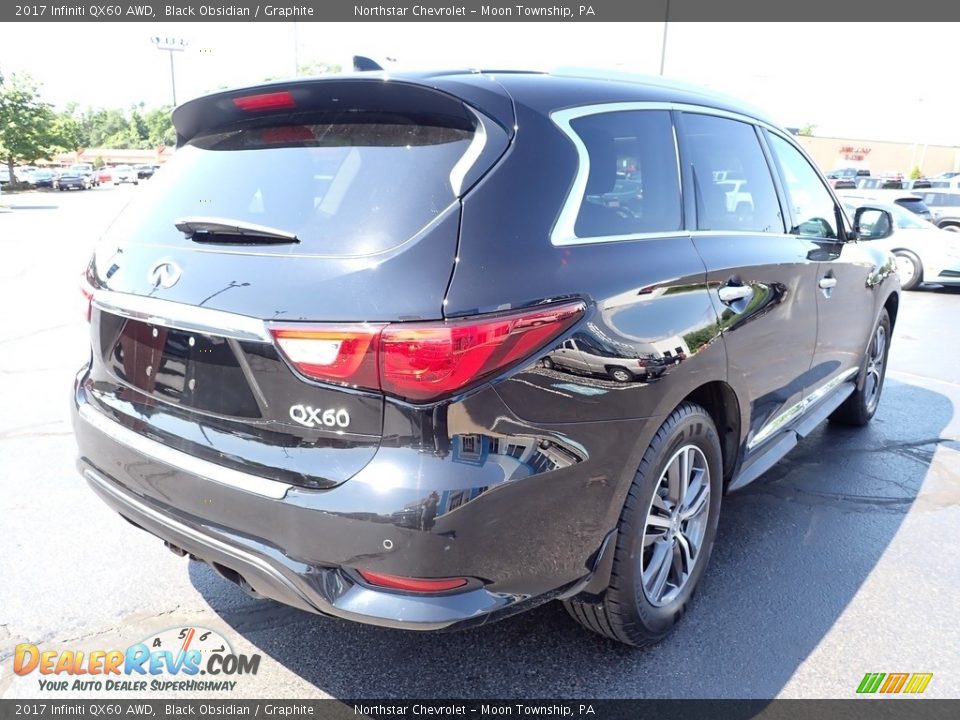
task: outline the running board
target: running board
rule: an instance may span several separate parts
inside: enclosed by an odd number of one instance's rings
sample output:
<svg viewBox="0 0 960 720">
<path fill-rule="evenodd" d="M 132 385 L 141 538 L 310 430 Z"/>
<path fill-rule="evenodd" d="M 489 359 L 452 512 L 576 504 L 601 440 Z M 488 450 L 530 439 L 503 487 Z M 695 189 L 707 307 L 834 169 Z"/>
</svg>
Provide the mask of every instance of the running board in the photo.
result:
<svg viewBox="0 0 960 720">
<path fill-rule="evenodd" d="M 760 453 L 749 460 L 747 464 L 741 467 L 740 471 L 728 487 L 728 492 L 739 490 L 758 478 L 784 457 L 789 451 L 795 447 L 800 439 L 806 437 L 818 426 L 852 394 L 856 387 L 853 381 L 842 384 L 837 390 L 808 411 L 796 425 L 784 431 L 780 438 L 773 442 Z"/>
</svg>

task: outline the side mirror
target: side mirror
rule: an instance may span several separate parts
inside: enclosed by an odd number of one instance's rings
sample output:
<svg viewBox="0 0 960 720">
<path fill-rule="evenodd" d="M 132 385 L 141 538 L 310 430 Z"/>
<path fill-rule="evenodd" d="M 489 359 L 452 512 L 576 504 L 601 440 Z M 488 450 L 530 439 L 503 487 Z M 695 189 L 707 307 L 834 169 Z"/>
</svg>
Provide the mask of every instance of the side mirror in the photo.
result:
<svg viewBox="0 0 960 720">
<path fill-rule="evenodd" d="M 865 206 L 859 208 L 855 211 L 854 224 L 854 234 L 856 239 L 863 240 L 877 240 L 886 238 L 891 236 L 893 232 L 893 221 L 891 212 L 873 207 Z"/>
</svg>

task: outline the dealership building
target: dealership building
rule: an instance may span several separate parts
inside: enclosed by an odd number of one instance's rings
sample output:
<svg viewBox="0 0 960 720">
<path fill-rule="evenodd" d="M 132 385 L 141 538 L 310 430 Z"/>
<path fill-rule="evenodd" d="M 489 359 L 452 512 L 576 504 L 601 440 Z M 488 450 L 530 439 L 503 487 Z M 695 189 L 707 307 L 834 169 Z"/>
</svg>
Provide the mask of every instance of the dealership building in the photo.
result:
<svg viewBox="0 0 960 720">
<path fill-rule="evenodd" d="M 924 176 L 933 176 L 943 172 L 960 170 L 960 146 L 950 146 L 915 143 L 904 143 L 855 139 L 797 135 L 796 139 L 801 143 L 821 169 L 825 172 L 844 167 L 868 168 L 872 174 L 877 175 L 901 173 L 908 177 L 913 167 L 919 167 Z"/>
</svg>

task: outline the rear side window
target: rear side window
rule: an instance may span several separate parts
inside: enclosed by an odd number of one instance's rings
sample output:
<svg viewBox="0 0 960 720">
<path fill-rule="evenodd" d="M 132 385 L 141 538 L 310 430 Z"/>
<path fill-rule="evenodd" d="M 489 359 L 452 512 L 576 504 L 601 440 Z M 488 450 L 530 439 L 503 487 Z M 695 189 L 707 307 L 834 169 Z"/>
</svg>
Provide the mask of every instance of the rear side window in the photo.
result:
<svg viewBox="0 0 960 720">
<path fill-rule="evenodd" d="M 583 238 L 677 231 L 681 228 L 682 212 L 676 154 L 671 119 L 666 111 L 625 111 L 590 115 L 572 120 L 570 124 L 585 146 L 589 159 L 589 170 L 586 187 L 574 228 L 576 236 Z"/>
<path fill-rule="evenodd" d="M 813 167 L 799 151 L 784 139 L 769 132 L 770 146 L 780 165 L 786 185 L 786 189 L 795 224 L 789 232 L 800 236 L 833 239 L 838 237 L 837 218 L 837 209 L 832 196 Z"/>
<path fill-rule="evenodd" d="M 942 193 L 937 192 L 933 193 L 919 193 L 923 202 L 928 206 L 941 207 L 960 207 L 960 194 Z"/>
<path fill-rule="evenodd" d="M 200 136 L 181 148 L 109 230 L 116 239 L 162 244 L 190 242 L 174 228 L 178 218 L 205 217 L 238 221 L 274 228 L 297 235 L 299 245 L 267 247 L 265 251 L 306 253 L 339 256 L 372 254 L 392 248 L 411 238 L 455 200 L 456 168 L 474 137 L 473 129 L 464 122 L 443 118 L 347 113 L 337 116 L 316 116 L 298 123 L 243 127 Z"/>
<path fill-rule="evenodd" d="M 769 167 L 752 125 L 729 119 L 697 114 L 685 114 L 683 123 L 689 162 L 693 165 L 698 230 L 747 231 L 783 233 L 784 229 L 778 200 Z"/>
</svg>

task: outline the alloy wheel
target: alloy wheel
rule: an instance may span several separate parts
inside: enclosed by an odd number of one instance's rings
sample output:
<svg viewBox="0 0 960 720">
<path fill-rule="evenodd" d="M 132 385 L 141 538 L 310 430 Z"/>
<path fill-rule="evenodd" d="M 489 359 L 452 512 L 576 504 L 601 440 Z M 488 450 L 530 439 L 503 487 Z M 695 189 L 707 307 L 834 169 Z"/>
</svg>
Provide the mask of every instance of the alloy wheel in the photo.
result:
<svg viewBox="0 0 960 720">
<path fill-rule="evenodd" d="M 884 364 L 886 359 L 887 332 L 884 326 L 879 324 L 868 348 L 867 367 L 867 372 L 864 389 L 867 409 L 872 412 L 878 404 L 883 377 Z"/>
<path fill-rule="evenodd" d="M 682 447 L 670 458 L 656 485 L 643 529 L 641 565 L 641 582 L 644 594 L 651 604 L 659 607 L 667 604 L 677 597 L 687 584 L 701 551 L 708 521 L 710 502 L 710 481 L 708 464 L 703 452 L 695 445 L 690 444 Z"/>
<path fill-rule="evenodd" d="M 901 285 L 905 287 L 909 286 L 916 274 L 916 267 L 914 263 L 909 257 L 901 255 L 896 255 L 895 257 L 897 272 L 901 279 Z"/>
</svg>

